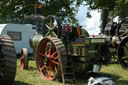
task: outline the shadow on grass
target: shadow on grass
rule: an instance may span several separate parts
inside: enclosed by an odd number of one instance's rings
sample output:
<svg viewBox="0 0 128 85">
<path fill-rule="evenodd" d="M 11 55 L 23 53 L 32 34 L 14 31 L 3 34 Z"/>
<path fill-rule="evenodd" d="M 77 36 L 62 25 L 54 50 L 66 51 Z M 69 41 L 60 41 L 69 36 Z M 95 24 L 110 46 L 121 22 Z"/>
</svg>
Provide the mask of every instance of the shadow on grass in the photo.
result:
<svg viewBox="0 0 128 85">
<path fill-rule="evenodd" d="M 108 77 L 113 79 L 114 80 L 119 80 L 117 79 L 121 78 L 121 76 L 112 74 L 106 73 L 90 73 L 90 77 L 95 77 L 93 78 L 98 77 Z"/>
<path fill-rule="evenodd" d="M 12 85 L 33 85 L 31 84 L 26 83 L 19 81 L 14 81 Z"/>
<path fill-rule="evenodd" d="M 119 85 L 128 85 L 128 80 L 116 80 L 116 84 Z"/>
<path fill-rule="evenodd" d="M 38 69 L 30 66 L 29 66 L 28 70 L 34 71 L 32 70 L 36 70 Z"/>
<path fill-rule="evenodd" d="M 115 83 L 118 83 L 115 85 L 128 85 L 128 80 L 118 80 L 122 77 L 120 76 L 106 73 L 93 73 L 91 72 L 86 74 L 82 73 L 84 74 L 78 73 L 77 72 L 76 79 L 76 84 L 74 85 L 87 85 L 88 81 L 88 79 L 91 77 L 95 77 L 93 78 L 98 77 L 107 77 L 112 78 Z"/>
</svg>

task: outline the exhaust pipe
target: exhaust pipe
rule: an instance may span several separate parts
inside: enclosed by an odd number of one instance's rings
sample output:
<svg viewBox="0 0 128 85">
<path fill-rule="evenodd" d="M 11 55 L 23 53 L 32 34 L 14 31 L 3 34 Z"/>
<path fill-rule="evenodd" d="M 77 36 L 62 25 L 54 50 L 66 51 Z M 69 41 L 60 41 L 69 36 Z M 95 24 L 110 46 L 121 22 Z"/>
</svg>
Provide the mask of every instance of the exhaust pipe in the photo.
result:
<svg viewBox="0 0 128 85">
<path fill-rule="evenodd" d="M 102 9 L 102 22 L 101 33 L 104 33 L 104 30 L 108 21 L 108 17 L 109 13 L 108 9 Z"/>
</svg>

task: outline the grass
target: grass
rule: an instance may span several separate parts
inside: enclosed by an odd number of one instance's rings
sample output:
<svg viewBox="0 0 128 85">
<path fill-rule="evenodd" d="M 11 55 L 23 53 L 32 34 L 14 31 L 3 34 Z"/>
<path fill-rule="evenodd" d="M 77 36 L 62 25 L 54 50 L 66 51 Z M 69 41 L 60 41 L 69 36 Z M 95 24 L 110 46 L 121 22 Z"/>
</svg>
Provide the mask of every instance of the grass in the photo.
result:
<svg viewBox="0 0 128 85">
<path fill-rule="evenodd" d="M 27 70 L 23 70 L 23 72 L 20 68 L 20 61 L 18 58 L 17 63 L 17 71 L 15 79 L 13 83 L 13 85 L 63 85 L 62 83 L 55 81 L 48 81 L 41 78 L 38 71 L 37 72 L 35 61 L 33 60 L 29 61 L 29 69 Z M 99 74 L 99 75 L 103 75 L 112 77 L 112 78 L 116 83 L 116 85 L 128 85 L 128 70 L 126 70 L 122 69 L 120 65 L 118 64 L 111 64 L 107 66 L 102 66 L 102 68 Z M 87 76 L 83 74 L 79 74 L 80 76 L 76 78 L 76 85 L 87 85 L 87 78 L 88 78 Z M 84 76 L 81 76 L 82 75 Z"/>
<path fill-rule="evenodd" d="M 110 75 L 116 83 L 116 85 L 128 85 L 128 70 L 124 70 L 120 65 L 121 64 L 112 64 L 108 66 L 103 66 L 103 67 L 100 72 Z"/>
<path fill-rule="evenodd" d="M 18 58 L 17 63 L 17 71 L 15 79 L 13 83 L 13 85 L 62 85 L 62 84 L 58 82 L 58 83 L 54 81 L 49 81 L 43 80 L 40 76 L 38 71 L 36 67 L 36 64 L 34 60 L 32 61 L 33 60 L 29 61 L 29 66 L 28 70 L 21 70 L 20 67 L 20 61 Z"/>
</svg>

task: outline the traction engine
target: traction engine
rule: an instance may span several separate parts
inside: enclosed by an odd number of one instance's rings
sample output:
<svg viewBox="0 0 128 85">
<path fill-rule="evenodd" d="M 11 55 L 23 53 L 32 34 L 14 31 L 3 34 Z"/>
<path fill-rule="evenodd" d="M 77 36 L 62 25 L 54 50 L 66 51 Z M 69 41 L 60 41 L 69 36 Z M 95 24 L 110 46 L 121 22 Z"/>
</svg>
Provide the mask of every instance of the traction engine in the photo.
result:
<svg viewBox="0 0 128 85">
<path fill-rule="evenodd" d="M 102 31 L 100 31 L 104 34 L 102 36 L 106 37 L 107 44 L 109 48 L 112 60 L 113 59 L 117 61 L 115 62 L 114 60 L 114 63 L 118 63 L 116 62 L 119 61 L 121 65 L 124 69 L 128 69 L 128 53 L 127 55 L 128 51 L 128 17 L 127 17 L 121 21 L 117 23 L 118 22 L 113 22 L 113 19 L 112 22 L 107 23 L 108 15 L 108 9 L 103 9 L 102 14 Z"/>
<path fill-rule="evenodd" d="M 30 40 L 31 44 L 30 42 L 31 47 L 34 49 L 34 54 L 36 58 L 36 64 L 42 78 L 48 80 L 57 80 L 61 81 L 65 84 L 67 82 L 75 83 L 75 79 L 76 73 L 86 73 L 90 71 L 93 72 L 98 72 L 103 64 L 108 64 L 110 55 L 109 54 L 109 50 L 107 45 L 106 38 L 101 36 L 91 37 L 89 35 L 86 29 L 85 29 L 80 26 L 74 27 L 76 26 L 71 26 L 68 24 L 64 24 L 63 26 L 57 16 L 50 15 L 46 17 L 45 17 L 38 14 L 36 15 L 37 29 L 37 34 L 31 39 Z M 25 59 L 20 60 L 23 62 L 23 70 L 25 65 L 25 61 L 27 64 L 27 58 L 24 58 L 25 57 L 23 54 L 23 58 Z M 39 5 L 37 8 L 39 7 L 40 9 Z"/>
<path fill-rule="evenodd" d="M 83 28 L 80 26 L 76 27 L 66 24 L 62 26 L 58 18 L 55 16 L 49 15 L 51 16 L 47 16 L 45 19 L 41 16 L 38 16 L 38 22 L 39 22 L 37 26 L 38 27 L 37 32 L 38 32 L 31 41 L 31 45 L 34 45 L 31 47 L 34 47 L 35 51 L 36 61 L 37 67 L 40 73 L 41 77 L 47 80 L 56 80 L 54 79 L 62 80 L 65 85 L 65 82 L 75 82 L 75 74 L 76 72 L 85 73 L 89 71 L 96 72 L 98 72 L 100 69 L 102 64 L 108 64 L 109 60 L 109 50 L 106 43 L 106 38 L 102 37 L 89 37 L 89 35 L 87 31 Z M 39 21 L 41 20 L 42 22 Z"/>
<path fill-rule="evenodd" d="M 105 36 L 106 36 L 109 47 L 110 49 L 111 47 L 111 51 L 114 50 L 115 50 L 114 53 L 115 53 L 114 55 L 118 56 L 118 59 L 121 65 L 124 69 L 127 69 L 128 67 L 128 59 L 127 61 L 128 57 L 126 56 L 128 56 L 127 52 L 128 54 L 128 18 L 126 17 L 125 19 L 118 23 L 112 22 L 114 23 L 109 23 L 106 25 L 105 32 Z"/>
</svg>

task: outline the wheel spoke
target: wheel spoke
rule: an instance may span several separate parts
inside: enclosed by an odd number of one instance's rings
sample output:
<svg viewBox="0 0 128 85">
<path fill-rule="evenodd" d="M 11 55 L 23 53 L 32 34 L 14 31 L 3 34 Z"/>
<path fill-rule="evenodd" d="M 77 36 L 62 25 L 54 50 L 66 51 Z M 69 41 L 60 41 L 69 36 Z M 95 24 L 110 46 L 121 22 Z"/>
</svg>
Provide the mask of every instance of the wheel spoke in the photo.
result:
<svg viewBox="0 0 128 85">
<path fill-rule="evenodd" d="M 21 57 L 21 60 L 25 59 L 24 58 L 23 54 Z"/>
<path fill-rule="evenodd" d="M 52 42 L 50 40 L 50 46 L 48 54 L 50 55 L 51 53 L 52 46 Z"/>
<path fill-rule="evenodd" d="M 128 57 L 126 56 L 122 57 L 123 60 L 128 60 Z"/>
<path fill-rule="evenodd" d="M 123 46 L 123 49 L 127 52 L 128 52 L 128 48 L 125 46 L 127 45 Z"/>
<path fill-rule="evenodd" d="M 45 26 L 50 30 L 51 30 L 51 26 L 50 28 L 46 23 Z"/>
<path fill-rule="evenodd" d="M 53 59 L 56 60 L 58 59 L 58 56 L 57 56 Z"/>
<path fill-rule="evenodd" d="M 50 26 L 52 29 L 52 18 L 50 18 Z"/>
<path fill-rule="evenodd" d="M 48 48 L 47 41 L 45 44 L 46 48 L 44 49 Z"/>
<path fill-rule="evenodd" d="M 52 55 L 52 58 L 57 52 L 56 50 Z"/>
<path fill-rule="evenodd" d="M 51 67 L 52 67 L 53 63 L 50 61 L 48 66 Z"/>
<path fill-rule="evenodd" d="M 57 69 L 55 64 L 54 65 L 55 71 L 57 74 Z"/>
<path fill-rule="evenodd" d="M 42 53 L 40 53 L 40 56 L 46 56 Z"/>
<path fill-rule="evenodd" d="M 128 55 L 128 49 L 125 45 L 124 47 L 123 45 L 124 53 L 125 56 Z"/>
<path fill-rule="evenodd" d="M 127 29 L 127 28 L 123 23 L 122 26 L 126 31 Z"/>
<path fill-rule="evenodd" d="M 50 66 L 50 71 L 48 73 L 48 79 L 51 75 L 51 72 L 52 70 Z"/>
<path fill-rule="evenodd" d="M 48 54 L 46 49 L 48 49 L 48 45 L 46 43 L 45 54 L 45 55 L 49 55 Z"/>
<path fill-rule="evenodd" d="M 40 72 L 41 71 L 46 67 L 47 69 L 47 66 L 46 65 L 42 65 L 44 66 L 40 68 Z"/>
<path fill-rule="evenodd" d="M 58 65 L 59 63 L 53 60 L 52 59 L 52 63 L 53 63 Z"/>
<path fill-rule="evenodd" d="M 128 33 L 122 33 L 120 36 L 122 37 L 126 35 Z"/>
<path fill-rule="evenodd" d="M 52 30 L 56 28 L 57 25 L 54 25 L 52 28 Z"/>
<path fill-rule="evenodd" d="M 47 66 L 46 72 L 47 78 L 48 76 L 48 68 Z"/>
<path fill-rule="evenodd" d="M 54 70 L 53 69 L 52 67 L 52 71 L 54 75 L 55 77 L 56 75 L 56 74 Z"/>
<path fill-rule="evenodd" d="M 24 65 L 24 61 L 21 61 L 21 65 Z"/>
</svg>

